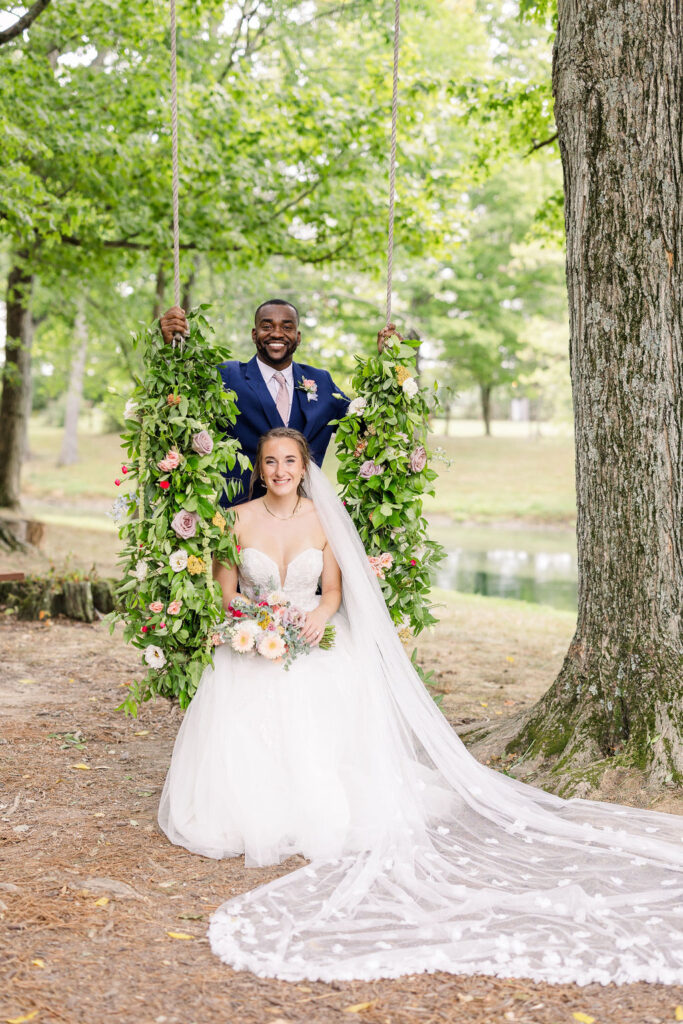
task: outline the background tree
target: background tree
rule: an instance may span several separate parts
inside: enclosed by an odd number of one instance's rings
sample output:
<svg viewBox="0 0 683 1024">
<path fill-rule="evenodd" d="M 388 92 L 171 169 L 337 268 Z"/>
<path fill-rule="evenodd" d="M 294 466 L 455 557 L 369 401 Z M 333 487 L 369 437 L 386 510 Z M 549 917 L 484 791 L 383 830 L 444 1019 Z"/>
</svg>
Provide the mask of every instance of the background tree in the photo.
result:
<svg viewBox="0 0 683 1024">
<path fill-rule="evenodd" d="M 683 651 L 680 614 L 683 603 L 683 336 L 680 265 L 683 242 L 680 139 L 682 134 L 683 16 L 673 0 L 655 6 L 615 5 L 607 0 L 560 0 L 553 80 L 557 121 L 565 176 L 567 257 L 571 336 L 571 369 L 575 414 L 578 512 L 579 606 L 577 629 L 559 676 L 506 749 L 522 756 L 523 767 L 552 766 L 564 792 L 587 791 L 607 767 L 629 766 L 644 770 L 655 783 L 680 785 L 683 775 Z"/>
</svg>

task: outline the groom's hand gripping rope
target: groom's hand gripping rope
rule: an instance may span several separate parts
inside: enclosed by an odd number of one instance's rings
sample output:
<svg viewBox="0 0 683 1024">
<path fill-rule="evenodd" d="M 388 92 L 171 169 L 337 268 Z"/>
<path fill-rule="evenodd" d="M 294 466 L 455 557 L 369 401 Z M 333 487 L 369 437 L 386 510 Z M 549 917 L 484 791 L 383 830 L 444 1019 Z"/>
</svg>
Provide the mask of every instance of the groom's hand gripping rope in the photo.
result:
<svg viewBox="0 0 683 1024">
<path fill-rule="evenodd" d="M 398 332 L 394 323 L 389 323 L 377 333 L 377 341 L 378 353 L 381 354 L 386 346 L 389 338 L 395 335 L 401 340 L 403 340 L 401 336 Z"/>
<path fill-rule="evenodd" d="M 177 336 L 188 337 L 190 332 L 188 322 L 185 316 L 185 312 L 180 306 L 173 306 L 160 318 L 159 323 L 161 331 L 164 341 L 168 344 L 172 343 Z"/>
</svg>

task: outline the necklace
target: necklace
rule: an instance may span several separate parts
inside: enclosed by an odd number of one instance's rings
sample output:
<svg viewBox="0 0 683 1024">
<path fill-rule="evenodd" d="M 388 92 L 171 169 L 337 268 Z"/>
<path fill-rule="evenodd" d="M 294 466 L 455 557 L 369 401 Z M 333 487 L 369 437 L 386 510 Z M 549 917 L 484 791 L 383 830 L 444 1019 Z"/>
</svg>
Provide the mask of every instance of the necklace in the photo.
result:
<svg viewBox="0 0 683 1024">
<path fill-rule="evenodd" d="M 298 511 L 301 503 L 301 497 L 299 497 L 293 511 L 288 515 L 283 516 L 276 513 L 271 510 L 268 506 L 264 497 L 263 502 L 265 510 L 272 516 L 277 519 L 282 520 L 286 520 L 290 519 L 294 517 Z"/>
</svg>

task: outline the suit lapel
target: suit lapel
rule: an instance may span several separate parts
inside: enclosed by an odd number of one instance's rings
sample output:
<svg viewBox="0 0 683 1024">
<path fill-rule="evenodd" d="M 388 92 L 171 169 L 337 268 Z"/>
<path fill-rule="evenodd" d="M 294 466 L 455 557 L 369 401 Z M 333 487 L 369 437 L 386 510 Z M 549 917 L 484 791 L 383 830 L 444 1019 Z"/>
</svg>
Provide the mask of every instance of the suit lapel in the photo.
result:
<svg viewBox="0 0 683 1024">
<path fill-rule="evenodd" d="M 290 416 L 290 426 L 296 426 L 293 422 L 295 411 L 298 406 L 298 411 L 301 418 L 302 427 L 295 427 L 305 434 L 305 427 L 309 418 L 311 402 L 309 402 L 308 397 L 300 387 L 304 378 L 303 372 L 299 364 L 293 362 L 292 367 L 293 371 L 294 391 L 292 406 L 292 412 Z"/>
<path fill-rule="evenodd" d="M 267 422 L 270 428 L 282 426 L 282 422 L 276 406 L 258 366 L 255 355 L 246 365 L 245 378 L 253 390 L 260 404 Z"/>
</svg>

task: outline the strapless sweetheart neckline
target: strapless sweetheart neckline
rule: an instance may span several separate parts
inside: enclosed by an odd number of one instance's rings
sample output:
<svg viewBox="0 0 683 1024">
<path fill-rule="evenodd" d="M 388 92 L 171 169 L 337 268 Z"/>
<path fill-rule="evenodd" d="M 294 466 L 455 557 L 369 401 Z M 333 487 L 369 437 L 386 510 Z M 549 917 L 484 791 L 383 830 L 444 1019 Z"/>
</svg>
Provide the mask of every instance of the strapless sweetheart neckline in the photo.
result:
<svg viewBox="0 0 683 1024">
<path fill-rule="evenodd" d="M 285 577 L 283 582 L 278 563 L 272 557 L 268 555 L 260 549 L 252 546 L 246 546 L 242 548 L 243 553 L 250 551 L 256 552 L 268 561 L 275 567 L 280 587 L 283 591 L 286 587 L 290 569 L 301 557 L 311 551 L 318 551 L 322 556 L 322 550 L 312 546 L 304 549 L 300 552 L 289 562 L 285 568 Z"/>
</svg>

